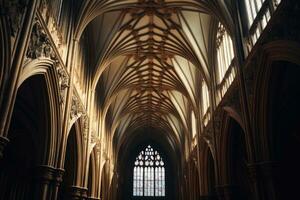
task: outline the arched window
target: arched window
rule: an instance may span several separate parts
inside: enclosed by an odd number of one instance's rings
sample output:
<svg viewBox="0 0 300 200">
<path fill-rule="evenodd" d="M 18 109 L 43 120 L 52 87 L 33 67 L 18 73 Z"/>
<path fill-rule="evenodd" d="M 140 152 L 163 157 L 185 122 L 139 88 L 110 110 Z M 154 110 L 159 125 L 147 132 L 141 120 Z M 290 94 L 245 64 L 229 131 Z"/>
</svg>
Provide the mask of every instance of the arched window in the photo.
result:
<svg viewBox="0 0 300 200">
<path fill-rule="evenodd" d="M 195 111 L 192 111 L 191 116 L 191 121 L 192 135 L 193 139 L 196 135 L 197 131 L 197 125 L 196 118 L 194 112 Z"/>
<path fill-rule="evenodd" d="M 204 79 L 202 80 L 201 89 L 202 105 L 202 116 L 204 125 L 208 125 L 207 124 L 210 119 L 210 114 L 209 109 L 210 105 L 209 90 L 207 85 Z"/>
<path fill-rule="evenodd" d="M 223 26 L 220 22 L 218 26 L 217 39 L 217 50 L 218 70 L 218 82 L 220 83 L 225 77 L 227 71 L 232 63 L 234 56 L 233 46 L 231 37 L 230 36 L 227 32 L 224 26 Z"/>
<path fill-rule="evenodd" d="M 156 150 L 155 152 L 149 144 L 146 149 L 139 154 L 134 164 L 133 175 L 133 196 L 165 196 L 165 170 L 164 163 L 160 155 Z"/>
<path fill-rule="evenodd" d="M 225 94 L 235 77 L 235 73 L 233 65 L 234 53 L 232 40 L 230 36 L 223 25 L 220 22 L 218 26 L 217 37 L 216 45 L 217 51 L 217 83 L 218 91 L 221 93 L 218 95 L 217 104 Z"/>
<path fill-rule="evenodd" d="M 246 17 L 249 33 L 249 39 L 248 50 L 250 51 L 258 39 L 260 35 L 266 26 L 271 17 L 273 11 L 277 8 L 281 1 L 282 0 L 272 0 L 271 3 L 267 0 L 244 0 L 244 5 L 246 12 Z"/>
<path fill-rule="evenodd" d="M 204 115 L 208 110 L 209 106 L 209 92 L 208 87 L 205 81 L 203 79 L 202 84 L 202 111 Z"/>
</svg>

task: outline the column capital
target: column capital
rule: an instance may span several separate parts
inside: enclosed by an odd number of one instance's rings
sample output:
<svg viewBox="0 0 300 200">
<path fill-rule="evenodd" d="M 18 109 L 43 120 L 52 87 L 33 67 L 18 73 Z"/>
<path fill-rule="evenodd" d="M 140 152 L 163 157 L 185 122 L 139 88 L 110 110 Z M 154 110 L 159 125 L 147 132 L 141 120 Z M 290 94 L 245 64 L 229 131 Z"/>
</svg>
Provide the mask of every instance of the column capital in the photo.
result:
<svg viewBox="0 0 300 200">
<path fill-rule="evenodd" d="M 5 148 L 5 146 L 9 143 L 9 139 L 5 137 L 1 136 L 0 137 L 0 158 L 1 160 L 3 156 L 3 152 Z"/>
<path fill-rule="evenodd" d="M 40 180 L 44 182 L 47 182 L 48 183 L 54 179 L 56 173 L 56 169 L 50 166 L 44 165 L 40 165 L 35 168 L 35 179 Z"/>
<path fill-rule="evenodd" d="M 80 197 L 87 198 L 87 195 L 88 189 L 83 187 L 77 186 L 70 186 L 68 189 L 68 196 L 71 197 L 80 198 L 78 199 L 82 198 Z"/>
<path fill-rule="evenodd" d="M 60 168 L 56 168 L 58 169 L 55 169 L 54 176 L 54 180 L 56 185 L 59 186 L 62 181 L 63 181 L 63 177 L 65 170 Z"/>
</svg>

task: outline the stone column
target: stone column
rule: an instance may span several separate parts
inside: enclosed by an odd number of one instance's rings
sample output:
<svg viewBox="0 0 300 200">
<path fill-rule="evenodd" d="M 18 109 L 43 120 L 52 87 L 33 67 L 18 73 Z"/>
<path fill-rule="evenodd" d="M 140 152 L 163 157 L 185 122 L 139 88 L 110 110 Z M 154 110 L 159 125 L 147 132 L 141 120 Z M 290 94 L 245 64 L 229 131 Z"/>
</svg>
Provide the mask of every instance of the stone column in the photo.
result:
<svg viewBox="0 0 300 200">
<path fill-rule="evenodd" d="M 48 166 L 38 166 L 35 171 L 35 199 L 38 200 L 45 200 L 49 199 L 49 195 L 50 195 L 49 191 L 50 187 L 50 184 L 54 177 L 55 171 L 56 170 L 52 167 Z"/>
<path fill-rule="evenodd" d="M 13 108 L 17 92 L 17 85 L 22 69 L 23 62 L 28 45 L 32 29 L 34 18 L 36 15 L 37 10 L 40 0 L 31 0 L 28 4 L 24 16 L 24 21 L 20 28 L 19 37 L 16 44 L 16 50 L 12 59 L 10 73 L 7 80 L 4 84 L 3 93 L 1 90 L 1 94 L 5 97 L 1 103 L 0 101 L 0 136 L 7 136 L 7 134 L 13 110 Z"/>
<path fill-rule="evenodd" d="M 51 199 L 56 200 L 58 198 L 58 194 L 61 183 L 63 180 L 64 169 L 55 169 L 55 172 L 54 177 L 52 182 L 52 186 L 53 188 L 51 194 Z"/>
<path fill-rule="evenodd" d="M 254 195 L 253 195 L 255 200 L 257 200 L 261 199 L 260 196 L 258 188 L 258 168 L 256 164 L 252 164 L 248 165 L 248 171 L 249 177 L 252 183 L 252 185 L 254 189 Z"/>
<path fill-rule="evenodd" d="M 5 147 L 9 141 L 10 140 L 5 137 L 0 136 L 0 161 L 3 157 L 4 153 L 3 154 Z"/>
<path fill-rule="evenodd" d="M 68 190 L 68 194 L 67 194 L 69 198 L 69 199 L 76 200 L 86 200 L 87 198 L 87 188 L 85 188 L 77 186 L 71 186 Z"/>
</svg>

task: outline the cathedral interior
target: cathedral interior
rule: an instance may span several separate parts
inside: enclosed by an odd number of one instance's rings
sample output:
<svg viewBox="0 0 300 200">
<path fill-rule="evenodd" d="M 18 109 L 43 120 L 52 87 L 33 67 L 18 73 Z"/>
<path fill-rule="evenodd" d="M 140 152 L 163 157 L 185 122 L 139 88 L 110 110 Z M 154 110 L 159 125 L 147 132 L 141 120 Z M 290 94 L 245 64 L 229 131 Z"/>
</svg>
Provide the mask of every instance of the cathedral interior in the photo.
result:
<svg viewBox="0 0 300 200">
<path fill-rule="evenodd" d="M 300 0 L 0 0 L 0 200 L 207 200 L 290 200 L 299 198 L 300 159 L 300 89 L 299 85 L 300 67 Z"/>
</svg>

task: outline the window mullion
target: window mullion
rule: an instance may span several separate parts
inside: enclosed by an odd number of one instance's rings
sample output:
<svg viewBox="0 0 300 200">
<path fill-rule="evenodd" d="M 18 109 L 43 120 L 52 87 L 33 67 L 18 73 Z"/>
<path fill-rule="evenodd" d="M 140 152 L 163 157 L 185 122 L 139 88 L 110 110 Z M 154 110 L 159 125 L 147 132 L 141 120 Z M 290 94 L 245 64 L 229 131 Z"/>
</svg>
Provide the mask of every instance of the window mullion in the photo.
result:
<svg viewBox="0 0 300 200">
<path fill-rule="evenodd" d="M 164 166 L 164 163 L 158 153 L 155 150 L 155 155 L 153 150 L 150 145 L 146 148 L 146 150 L 141 152 L 137 158 L 134 164 L 133 175 L 133 196 L 142 196 L 149 197 L 160 196 L 164 196 L 166 195 L 162 195 L 162 191 L 166 190 L 165 189 L 165 186 L 160 182 L 162 182 L 162 178 L 160 174 L 159 173 L 158 167 L 161 168 L 160 166 Z"/>
</svg>

